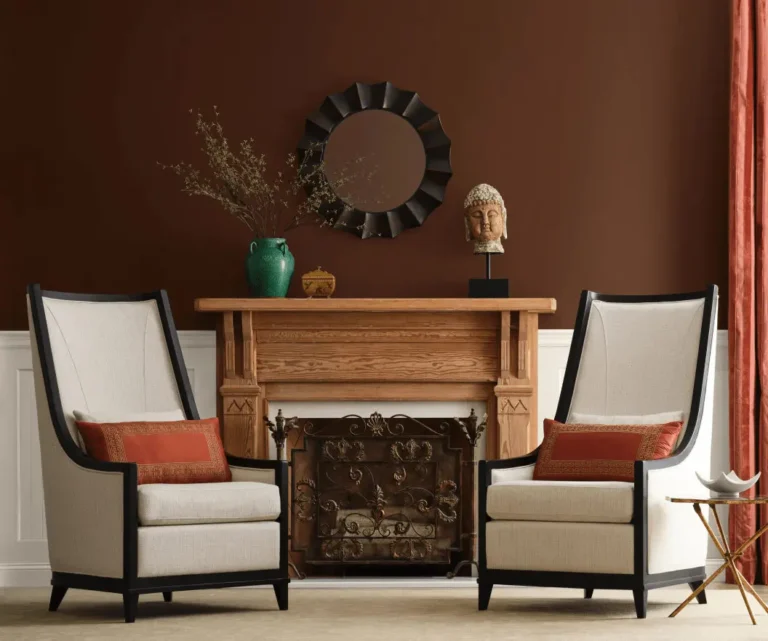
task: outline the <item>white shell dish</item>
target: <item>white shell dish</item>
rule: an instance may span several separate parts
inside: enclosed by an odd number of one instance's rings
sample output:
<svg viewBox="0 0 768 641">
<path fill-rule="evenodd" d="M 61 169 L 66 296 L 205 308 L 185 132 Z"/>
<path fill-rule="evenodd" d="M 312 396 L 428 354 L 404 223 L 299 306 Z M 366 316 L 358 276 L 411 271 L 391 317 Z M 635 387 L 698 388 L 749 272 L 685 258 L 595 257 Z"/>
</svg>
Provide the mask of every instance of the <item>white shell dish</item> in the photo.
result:
<svg viewBox="0 0 768 641">
<path fill-rule="evenodd" d="M 758 480 L 760 476 L 760 472 L 750 479 L 744 480 L 737 476 L 733 470 L 727 473 L 722 472 L 713 479 L 708 479 L 704 478 L 696 471 L 696 476 L 703 485 L 721 497 L 728 498 L 738 498 L 741 493 L 751 488 Z"/>
</svg>

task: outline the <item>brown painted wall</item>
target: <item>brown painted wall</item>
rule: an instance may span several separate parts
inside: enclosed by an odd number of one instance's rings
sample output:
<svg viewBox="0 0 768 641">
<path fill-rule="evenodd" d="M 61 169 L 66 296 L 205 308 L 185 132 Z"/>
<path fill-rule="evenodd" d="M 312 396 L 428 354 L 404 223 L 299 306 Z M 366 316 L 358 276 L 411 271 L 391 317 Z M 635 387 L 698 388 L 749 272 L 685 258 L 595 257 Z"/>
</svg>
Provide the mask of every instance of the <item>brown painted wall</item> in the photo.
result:
<svg viewBox="0 0 768 641">
<path fill-rule="evenodd" d="M 668 292 L 726 283 L 727 235 L 728 0 L 461 0 L 315 1 L 7 0 L 0 5 L 2 154 L 0 158 L 0 329 L 24 329 L 23 285 L 36 280 L 51 289 L 116 293 L 167 287 L 180 329 L 211 327 L 211 319 L 193 313 L 194 297 L 245 295 L 244 262 L 249 233 L 212 203 L 181 195 L 173 176 L 157 169 L 155 161 L 198 160 L 188 108 L 218 105 L 231 138 L 254 136 L 260 148 L 281 159 L 300 139 L 304 118 L 329 93 L 342 90 L 354 81 L 388 81 L 419 92 L 427 104 L 439 111 L 453 144 L 454 175 L 445 202 L 422 227 L 393 240 L 365 240 L 327 229 L 305 228 L 288 237 L 299 275 L 319 264 L 337 274 L 339 296 L 464 296 L 468 277 L 482 275 L 483 263 L 463 240 L 461 201 L 477 182 L 490 182 L 505 196 L 510 218 L 506 254 L 494 262 L 495 273 L 510 278 L 512 296 L 556 296 L 560 310 L 544 327 L 571 327 L 581 288 L 620 293 Z M 302 295 L 297 276 L 290 295 Z"/>
</svg>

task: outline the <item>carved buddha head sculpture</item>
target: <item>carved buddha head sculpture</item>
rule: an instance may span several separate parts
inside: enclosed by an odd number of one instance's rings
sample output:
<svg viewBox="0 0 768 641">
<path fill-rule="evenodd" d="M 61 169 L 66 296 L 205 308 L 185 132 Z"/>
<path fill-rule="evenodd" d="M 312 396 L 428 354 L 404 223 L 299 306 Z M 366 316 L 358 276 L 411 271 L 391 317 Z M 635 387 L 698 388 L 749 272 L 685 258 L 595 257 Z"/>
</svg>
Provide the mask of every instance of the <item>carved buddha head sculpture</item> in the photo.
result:
<svg viewBox="0 0 768 641">
<path fill-rule="evenodd" d="M 470 191 L 464 201 L 466 241 L 474 240 L 474 253 L 505 253 L 500 239 L 507 239 L 507 217 L 503 199 L 498 191 L 488 184 L 479 184 Z"/>
</svg>

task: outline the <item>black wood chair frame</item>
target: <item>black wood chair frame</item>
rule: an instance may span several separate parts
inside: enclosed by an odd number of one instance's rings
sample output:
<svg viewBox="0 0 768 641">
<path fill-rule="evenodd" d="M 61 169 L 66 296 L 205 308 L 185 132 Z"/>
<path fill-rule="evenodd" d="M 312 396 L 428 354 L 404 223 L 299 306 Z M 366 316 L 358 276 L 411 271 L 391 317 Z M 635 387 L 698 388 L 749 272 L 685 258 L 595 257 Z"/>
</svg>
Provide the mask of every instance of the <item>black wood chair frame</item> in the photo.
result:
<svg viewBox="0 0 768 641">
<path fill-rule="evenodd" d="M 175 591 L 273 584 L 279 608 L 284 611 L 288 608 L 289 562 L 288 553 L 288 464 L 283 461 L 239 458 L 227 455 L 228 464 L 238 467 L 275 470 L 275 481 L 281 497 L 279 569 L 269 570 L 153 577 L 138 577 L 138 493 L 136 464 L 98 461 L 84 453 L 74 441 L 67 427 L 59 393 L 43 302 L 43 298 L 98 302 L 131 302 L 152 300 L 156 302 L 186 420 L 200 419 L 191 389 L 167 295 L 164 290 L 138 295 L 105 295 L 75 294 L 40 290 L 40 285 L 29 285 L 28 292 L 48 405 L 58 442 L 72 461 L 86 469 L 121 473 L 123 477 L 123 578 L 113 578 L 57 572 L 52 573 L 52 589 L 49 610 L 56 611 L 69 588 L 118 593 L 123 595 L 125 622 L 133 622 L 136 617 L 139 594 L 163 593 L 165 600 L 170 602 Z"/>
<path fill-rule="evenodd" d="M 487 515 L 487 493 L 493 470 L 507 469 L 535 464 L 539 448 L 526 456 L 504 460 L 484 460 L 479 463 L 479 505 L 478 604 L 480 610 L 487 610 L 494 584 L 553 587 L 583 588 L 585 598 L 591 598 L 594 589 L 632 590 L 638 619 L 646 616 L 648 590 L 672 585 L 688 583 L 693 590 L 701 584 L 706 576 L 704 566 L 654 574 L 648 574 L 647 543 L 648 538 L 647 483 L 648 471 L 674 466 L 682 462 L 691 452 L 699 432 L 704 404 L 716 316 L 717 286 L 711 285 L 705 291 L 673 295 L 645 296 L 627 296 L 605 295 L 589 291 L 582 292 L 564 379 L 555 418 L 559 422 L 567 422 L 586 334 L 592 303 L 596 301 L 623 303 L 648 303 L 705 299 L 692 400 L 686 432 L 674 455 L 664 459 L 634 462 L 634 506 L 632 523 L 634 530 L 634 574 L 583 573 L 540 571 L 495 570 L 487 568 L 486 545 L 486 523 L 491 520 Z M 700 603 L 706 603 L 706 596 L 703 590 L 698 597 Z"/>
</svg>

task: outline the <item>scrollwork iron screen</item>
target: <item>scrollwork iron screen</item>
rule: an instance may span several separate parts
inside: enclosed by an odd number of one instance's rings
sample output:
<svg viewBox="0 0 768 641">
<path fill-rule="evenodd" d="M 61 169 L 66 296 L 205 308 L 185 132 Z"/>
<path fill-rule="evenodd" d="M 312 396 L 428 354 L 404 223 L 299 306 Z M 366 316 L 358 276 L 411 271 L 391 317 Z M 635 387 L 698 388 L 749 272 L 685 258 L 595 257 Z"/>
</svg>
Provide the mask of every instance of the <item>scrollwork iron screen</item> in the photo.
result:
<svg viewBox="0 0 768 641">
<path fill-rule="evenodd" d="M 351 567 L 396 566 L 422 566 L 423 574 L 442 574 L 459 561 L 472 558 L 474 472 L 472 464 L 472 447 L 458 424 L 450 419 L 416 419 L 401 414 L 386 418 L 376 413 L 367 418 L 351 415 L 336 419 L 308 419 L 299 421 L 298 441 L 291 450 L 292 472 L 292 549 L 294 562 L 308 574 L 331 575 L 343 573 Z"/>
</svg>

